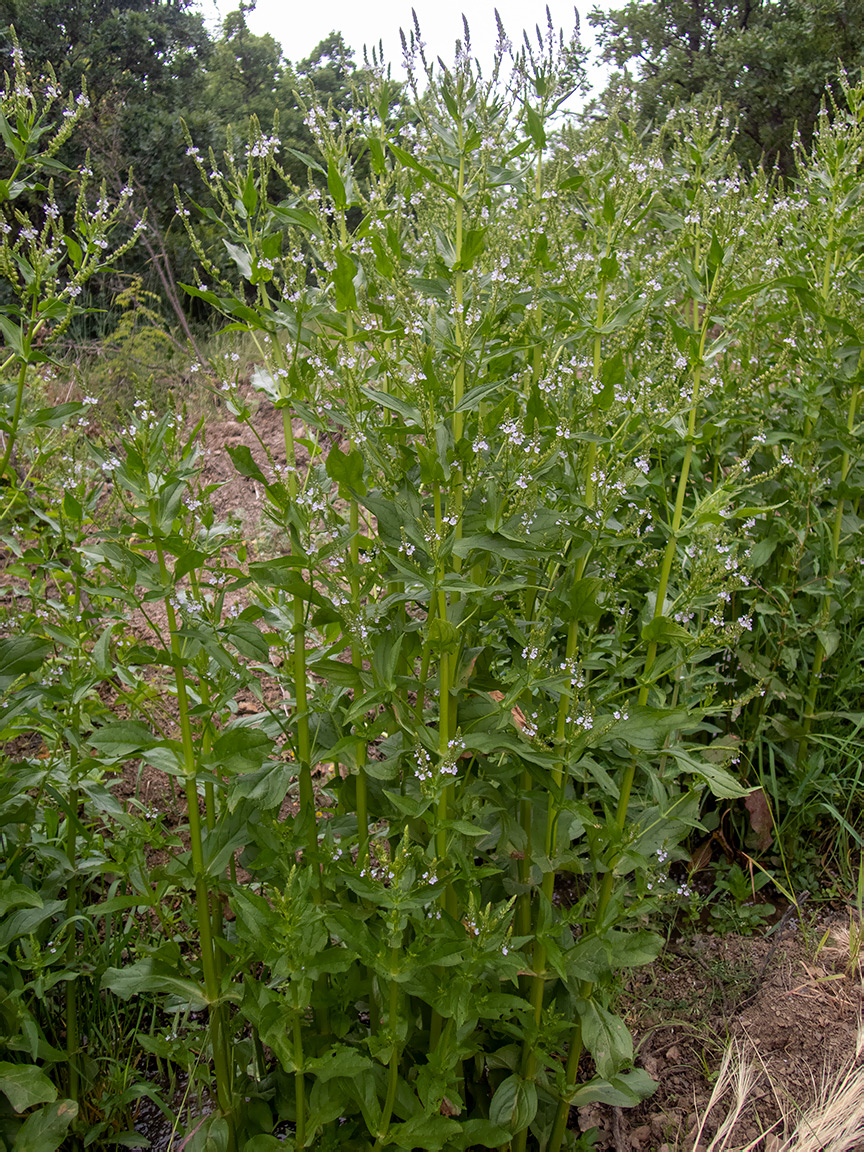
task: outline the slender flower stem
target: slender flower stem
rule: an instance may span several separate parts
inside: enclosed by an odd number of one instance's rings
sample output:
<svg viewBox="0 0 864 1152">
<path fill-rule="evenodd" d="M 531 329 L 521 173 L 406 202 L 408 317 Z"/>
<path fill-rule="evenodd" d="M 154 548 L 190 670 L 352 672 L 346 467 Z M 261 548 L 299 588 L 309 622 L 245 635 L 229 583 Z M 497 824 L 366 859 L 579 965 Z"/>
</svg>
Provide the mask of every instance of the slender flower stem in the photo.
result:
<svg viewBox="0 0 864 1152">
<path fill-rule="evenodd" d="M 459 156 L 459 169 L 457 183 L 455 252 L 457 269 L 454 276 L 456 341 L 459 356 L 453 383 L 453 402 L 454 412 L 452 424 L 453 439 L 457 454 L 463 436 L 464 414 L 457 410 L 463 398 L 465 379 L 465 327 L 464 304 L 464 274 L 461 266 L 463 245 L 465 175 L 464 129 L 460 120 L 458 132 Z M 456 517 L 455 530 L 456 539 L 461 539 L 464 476 L 461 461 L 457 458 L 452 494 L 452 505 L 447 512 Z M 451 558 L 454 570 L 459 571 L 461 567 L 461 558 L 454 554 Z"/>
</svg>

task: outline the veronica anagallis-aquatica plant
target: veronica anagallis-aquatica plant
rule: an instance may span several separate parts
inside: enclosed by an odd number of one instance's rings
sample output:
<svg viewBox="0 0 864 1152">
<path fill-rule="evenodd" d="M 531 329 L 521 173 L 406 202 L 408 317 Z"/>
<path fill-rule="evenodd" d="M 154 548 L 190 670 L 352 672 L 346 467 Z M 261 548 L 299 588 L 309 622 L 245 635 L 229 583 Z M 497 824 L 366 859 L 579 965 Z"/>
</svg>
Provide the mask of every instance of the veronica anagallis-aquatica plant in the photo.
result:
<svg viewBox="0 0 864 1152">
<path fill-rule="evenodd" d="M 772 239 L 750 242 L 766 203 L 732 171 L 723 114 L 681 119 L 650 139 L 614 119 L 587 133 L 561 128 L 562 102 L 581 78 L 579 48 L 546 31 L 515 52 L 502 32 L 492 80 L 479 76 L 466 31 L 453 67 L 428 66 L 418 29 L 404 40 L 410 83 L 396 87 L 374 59 L 345 116 L 300 93 L 316 145 L 306 187 L 293 186 L 280 166 L 278 127 L 232 136 L 224 155 L 197 156 L 205 189 L 200 203 L 177 203 L 201 266 L 187 291 L 217 311 L 255 361 L 247 380 L 231 356 L 201 367 L 222 407 L 251 430 L 253 447 L 231 446 L 233 465 L 261 493 L 270 532 L 246 546 L 219 524 L 198 481 L 197 432 L 140 411 L 117 452 L 91 448 L 98 469 L 113 478 L 122 524 L 80 544 L 86 574 L 151 623 L 151 639 L 121 646 L 117 626 L 98 649 L 101 666 L 116 665 L 127 715 L 86 735 L 88 770 L 138 756 L 181 782 L 186 816 L 170 860 L 127 896 L 160 926 L 103 975 L 105 996 L 147 998 L 158 1013 L 200 1012 L 206 1028 L 147 1043 L 196 1078 L 212 1068 L 214 1112 L 191 1123 L 190 1147 L 268 1148 L 558 1149 L 581 1142 L 568 1125 L 574 1105 L 634 1105 L 653 1089 L 614 1002 L 622 972 L 654 960 L 663 941 L 650 927 L 660 900 L 687 887 L 667 870 L 704 809 L 747 793 L 722 741 L 754 689 L 728 676 L 730 651 L 747 657 L 754 614 L 766 649 L 780 644 L 745 569 L 751 530 L 771 532 L 784 431 L 738 448 L 741 408 L 786 404 L 741 368 L 744 347 L 761 356 L 780 293 L 829 309 L 846 258 L 829 242 L 821 289 L 776 279 Z M 852 334 L 838 322 L 844 373 L 832 401 L 838 441 L 823 453 L 844 486 L 820 521 L 831 546 L 826 587 L 840 588 L 855 493 L 856 362 Z M 280 411 L 278 448 L 262 432 L 268 405 Z M 239 715 L 238 689 L 254 693 L 261 711 Z M 157 711 L 145 686 L 148 675 L 169 702 Z M 832 595 L 819 629 L 837 617 Z"/>
<path fill-rule="evenodd" d="M 249 140 L 200 166 L 218 207 L 202 211 L 218 227 L 248 290 L 237 291 L 190 230 L 201 261 L 201 282 L 188 288 L 250 334 L 260 350 L 252 388 L 284 411 L 286 460 L 233 450 L 234 465 L 264 487 L 272 520 L 286 530 L 291 552 L 249 564 L 246 591 L 271 642 L 287 654 L 277 670 L 290 706 L 258 727 L 295 750 L 299 817 L 278 819 L 283 793 L 268 787 L 243 859 L 255 885 L 231 889 L 237 946 L 265 968 L 244 978 L 238 1013 L 275 1057 L 278 1106 L 301 1148 L 336 1137 L 384 1148 L 561 1145 L 570 1106 L 595 1100 L 633 1104 L 653 1088 L 609 999 L 614 971 L 652 959 L 661 941 L 643 926 L 647 874 L 692 823 L 705 782 L 731 797 L 741 789 L 684 741 L 700 724 L 702 697 L 671 703 L 651 685 L 718 637 L 675 625 L 664 612 L 677 551 L 667 544 L 647 620 L 605 564 L 609 544 L 654 563 L 654 546 L 637 529 L 647 515 L 669 516 L 668 540 L 681 534 L 705 343 L 724 253 L 697 247 L 699 296 L 683 322 L 694 395 L 659 424 L 665 444 L 683 414 L 686 445 L 673 510 L 656 510 L 639 375 L 649 359 L 639 344 L 656 320 L 667 284 L 646 289 L 624 239 L 643 212 L 631 194 L 596 196 L 602 170 L 623 162 L 609 147 L 592 173 L 575 173 L 549 152 L 552 117 L 580 78 L 578 49 L 547 33 L 515 55 L 509 82 L 497 78 L 510 50 L 502 34 L 495 81 L 482 81 L 471 60 L 467 38 L 452 70 L 427 67 L 417 31 L 404 44 L 419 77 L 407 96 L 371 70 L 363 114 L 340 123 L 310 100 L 307 115 L 322 158 L 309 157 L 310 189 L 292 188 L 278 167 L 277 140 L 253 125 Z M 238 418 L 254 424 L 254 408 L 235 379 L 221 385 Z M 554 898 L 558 875 L 572 876 L 574 898 L 563 906 Z M 576 1082 L 582 1046 L 594 1062 L 595 1075 Z M 654 362 L 679 356 L 668 328 Z M 671 765 L 661 785 L 651 780 L 661 750 Z M 581 244 L 592 263 L 567 260 Z M 282 780 L 266 765 L 260 780 Z"/>
</svg>

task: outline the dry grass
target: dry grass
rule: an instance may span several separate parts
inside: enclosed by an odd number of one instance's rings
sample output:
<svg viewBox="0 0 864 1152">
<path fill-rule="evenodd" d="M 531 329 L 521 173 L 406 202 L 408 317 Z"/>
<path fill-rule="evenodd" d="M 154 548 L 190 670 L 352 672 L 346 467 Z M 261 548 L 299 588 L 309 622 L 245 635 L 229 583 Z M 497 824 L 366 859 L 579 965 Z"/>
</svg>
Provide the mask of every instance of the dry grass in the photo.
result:
<svg viewBox="0 0 864 1152">
<path fill-rule="evenodd" d="M 812 1104 L 803 1111 L 792 1112 L 758 1059 L 748 1057 L 740 1045 L 732 1045 L 726 1050 L 711 1097 L 701 1118 L 691 1147 L 694 1152 L 841 1152 L 860 1152 L 864 1145 L 864 1067 L 860 1063 L 864 1045 L 864 1021 L 859 1020 L 854 1053 L 842 1067 L 824 1067 Z M 756 1087 L 765 1079 L 783 1109 L 783 1128 L 783 1135 L 774 1130 L 767 1131 L 746 1145 L 733 1143 L 736 1126 L 747 1108 Z M 725 1114 L 709 1144 L 703 1145 L 702 1138 L 709 1117 L 723 1103 Z"/>
</svg>

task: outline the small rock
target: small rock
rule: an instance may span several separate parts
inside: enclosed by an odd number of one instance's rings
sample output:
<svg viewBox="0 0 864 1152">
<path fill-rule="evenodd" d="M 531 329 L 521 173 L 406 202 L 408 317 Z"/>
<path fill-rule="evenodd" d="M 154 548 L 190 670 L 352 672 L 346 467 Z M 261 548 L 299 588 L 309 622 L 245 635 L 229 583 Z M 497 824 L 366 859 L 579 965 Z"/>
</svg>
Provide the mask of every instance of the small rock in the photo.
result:
<svg viewBox="0 0 864 1152">
<path fill-rule="evenodd" d="M 630 1140 L 634 1147 L 640 1149 L 650 1141 L 652 1133 L 650 1124 L 646 1124 L 637 1128 L 630 1133 Z"/>
</svg>

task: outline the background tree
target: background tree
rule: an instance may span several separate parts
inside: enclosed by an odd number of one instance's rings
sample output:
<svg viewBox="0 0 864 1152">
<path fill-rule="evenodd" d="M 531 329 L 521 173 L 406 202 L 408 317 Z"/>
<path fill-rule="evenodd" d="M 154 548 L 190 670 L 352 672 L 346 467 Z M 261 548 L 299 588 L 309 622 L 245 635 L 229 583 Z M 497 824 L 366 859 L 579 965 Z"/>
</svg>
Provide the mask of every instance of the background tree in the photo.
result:
<svg viewBox="0 0 864 1152">
<path fill-rule="evenodd" d="M 253 114 L 268 134 L 278 110 L 283 161 L 292 179 L 305 186 L 308 167 L 290 149 L 317 156 L 317 146 L 305 123 L 297 90 L 318 91 L 325 106 L 330 102 L 335 116 L 350 108 L 358 78 L 351 51 L 338 32 L 332 32 L 308 58 L 293 66 L 284 57 L 282 47 L 272 36 L 251 33 L 245 20 L 255 3 L 245 2 L 227 15 L 214 36 L 190 0 L 0 0 L 0 49 L 11 53 L 14 26 L 28 65 L 34 75 L 54 66 L 61 89 L 87 92 L 91 105 L 61 159 L 73 169 L 89 164 L 97 180 L 105 179 L 109 196 L 119 196 L 133 170 L 133 197 L 128 200 L 130 229 L 146 210 L 148 229 L 111 279 L 91 283 L 91 303 L 105 309 L 133 275 L 161 297 L 182 327 L 188 327 L 190 306 L 176 282 L 193 280 L 194 257 L 175 216 L 175 186 L 185 201 L 201 199 L 202 189 L 194 159 L 188 154 L 183 122 L 203 155 L 211 147 L 220 158 L 229 123 L 242 140 Z M 103 321 L 87 320 L 93 335 Z"/>
<path fill-rule="evenodd" d="M 778 163 L 783 171 L 791 169 L 791 145 L 797 127 L 808 145 L 826 86 L 837 76 L 840 60 L 850 71 L 864 65 L 864 3 L 857 0 L 632 0 L 625 7 L 605 12 L 595 8 L 588 19 L 596 30 L 604 61 L 619 68 L 594 110 L 603 109 L 626 95 L 643 124 L 658 124 L 675 104 L 697 100 L 718 101 L 727 112 L 738 116 L 741 130 L 737 145 L 739 156 L 750 163 Z"/>
</svg>

